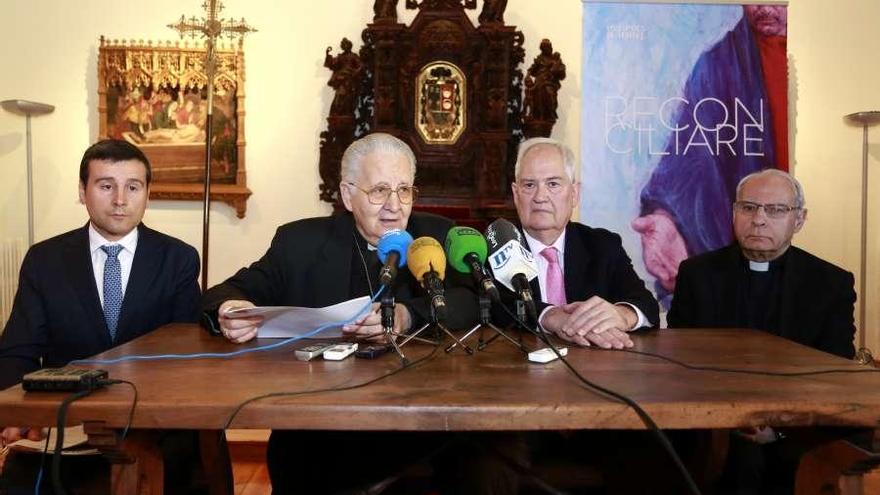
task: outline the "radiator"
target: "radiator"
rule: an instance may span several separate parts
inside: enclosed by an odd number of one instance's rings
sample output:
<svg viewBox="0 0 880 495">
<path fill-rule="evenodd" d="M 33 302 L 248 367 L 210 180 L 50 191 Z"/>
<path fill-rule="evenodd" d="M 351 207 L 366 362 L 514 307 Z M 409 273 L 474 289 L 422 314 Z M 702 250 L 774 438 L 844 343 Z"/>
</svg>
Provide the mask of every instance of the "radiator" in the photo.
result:
<svg viewBox="0 0 880 495">
<path fill-rule="evenodd" d="M 0 241 L 0 332 L 1 334 L 11 313 L 14 298 L 17 290 L 20 266 L 25 252 L 25 241 L 22 239 L 13 239 Z"/>
</svg>

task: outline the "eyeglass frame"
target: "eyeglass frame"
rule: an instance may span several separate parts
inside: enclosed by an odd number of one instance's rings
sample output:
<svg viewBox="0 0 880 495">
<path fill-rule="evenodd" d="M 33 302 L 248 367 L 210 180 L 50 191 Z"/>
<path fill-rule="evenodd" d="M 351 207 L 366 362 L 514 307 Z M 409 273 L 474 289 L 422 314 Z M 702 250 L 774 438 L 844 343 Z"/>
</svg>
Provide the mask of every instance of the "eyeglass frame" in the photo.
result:
<svg viewBox="0 0 880 495">
<path fill-rule="evenodd" d="M 414 203 L 418 195 L 419 190 L 417 186 L 413 185 L 401 185 L 394 189 L 389 186 L 380 184 L 369 189 L 364 189 L 352 182 L 344 182 L 344 184 L 351 186 L 366 194 L 369 203 L 375 205 L 384 205 L 391 196 L 392 193 L 396 193 L 400 203 L 409 205 Z M 381 202 L 375 202 L 371 197 L 372 193 L 380 191 L 382 189 L 387 189 L 387 192 Z M 408 202 L 403 199 L 400 194 L 400 190 L 407 188 L 411 190 L 411 197 Z"/>
<path fill-rule="evenodd" d="M 766 216 L 772 219 L 781 219 L 783 218 L 793 211 L 798 211 L 803 210 L 803 206 L 793 206 L 785 204 L 777 203 L 762 204 L 751 201 L 744 201 L 740 200 L 733 203 L 733 209 L 742 214 L 751 217 L 755 216 L 761 208 L 763 209 Z M 750 212 L 741 209 L 745 206 L 754 207 L 754 211 Z"/>
</svg>

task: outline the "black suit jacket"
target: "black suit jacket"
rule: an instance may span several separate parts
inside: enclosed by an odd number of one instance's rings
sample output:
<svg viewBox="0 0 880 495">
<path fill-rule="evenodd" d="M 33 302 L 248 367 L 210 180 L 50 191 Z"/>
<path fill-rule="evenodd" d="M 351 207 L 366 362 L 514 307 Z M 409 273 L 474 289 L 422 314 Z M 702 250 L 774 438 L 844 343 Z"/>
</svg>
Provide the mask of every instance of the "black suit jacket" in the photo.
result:
<svg viewBox="0 0 880 495">
<path fill-rule="evenodd" d="M 854 357 L 853 337 L 855 332 L 853 310 L 856 297 L 853 274 L 791 245 L 786 256 L 781 291 L 779 334 L 783 337 L 817 349 L 847 358 Z M 745 262 L 738 245 L 733 245 L 688 259 L 680 265 L 673 301 L 667 318 L 669 327 L 738 327 L 740 319 L 736 313 L 739 285 Z"/>
<path fill-rule="evenodd" d="M 0 390 L 19 382 L 23 374 L 44 367 L 62 366 L 71 360 L 85 358 L 126 342 L 168 323 L 198 321 L 198 303 L 200 291 L 198 285 L 199 261 L 196 249 L 182 242 L 140 224 L 138 241 L 119 319 L 116 340 L 111 341 L 96 286 L 89 249 L 88 225 L 36 244 L 29 249 L 22 264 L 18 289 L 10 318 L 0 339 Z"/>
<path fill-rule="evenodd" d="M 356 240 L 354 217 L 349 212 L 338 215 L 300 220 L 279 227 L 268 250 L 261 259 L 242 269 L 224 282 L 206 291 L 201 304 L 215 333 L 217 328 L 217 310 L 222 302 L 231 299 L 248 300 L 259 306 L 285 306 L 322 307 L 351 299 L 351 270 L 363 270 L 362 266 L 352 266 L 352 255 Z M 472 326 L 479 316 L 473 284 L 467 276 L 455 272 L 447 266 L 445 283 L 447 303 L 449 308 L 447 326 L 460 329 Z M 394 284 L 396 301 L 405 304 L 410 309 L 414 327 L 424 323 L 431 316 L 429 303 L 418 283 L 405 267 L 400 269 Z M 448 231 L 453 225 L 450 220 L 435 215 L 412 212 L 406 230 L 415 238 L 429 235 L 443 244 Z M 378 279 L 378 273 L 371 273 L 373 280 Z"/>
<path fill-rule="evenodd" d="M 640 309 L 646 317 L 651 327 L 656 327 L 659 323 L 659 307 L 656 300 L 635 272 L 630 259 L 623 248 L 620 236 L 606 229 L 594 228 L 575 222 L 569 222 L 566 229 L 564 260 L 564 277 L 567 302 L 584 301 L 593 296 L 598 296 L 612 303 L 628 303 Z M 549 305 L 541 301 L 542 297 L 538 277 L 534 277 L 530 284 L 536 304 L 538 316 Z M 502 293 L 505 301 L 513 301 L 514 295 L 505 288 Z M 524 241 L 524 245 L 528 249 L 528 243 Z"/>
</svg>

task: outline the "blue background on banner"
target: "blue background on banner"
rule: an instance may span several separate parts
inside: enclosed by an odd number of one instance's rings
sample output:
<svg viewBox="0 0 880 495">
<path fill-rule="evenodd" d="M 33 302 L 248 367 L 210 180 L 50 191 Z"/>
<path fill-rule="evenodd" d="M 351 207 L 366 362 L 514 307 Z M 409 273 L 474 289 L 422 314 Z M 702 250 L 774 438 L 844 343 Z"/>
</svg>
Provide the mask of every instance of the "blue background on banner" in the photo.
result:
<svg viewBox="0 0 880 495">
<path fill-rule="evenodd" d="M 663 100 L 681 95 L 685 83 L 701 53 L 721 39 L 742 18 L 742 7 L 738 5 L 709 5 L 585 3 L 583 19 L 583 75 L 581 158 L 581 188 L 580 221 L 593 226 L 605 227 L 620 235 L 638 273 L 652 290 L 655 278 L 648 273 L 644 265 L 640 238 L 629 225 L 639 214 L 639 193 L 661 157 L 657 154 L 665 149 L 670 134 L 660 122 L 657 112 Z M 655 129 L 648 143 L 644 133 L 631 132 L 633 124 Z M 664 113 L 666 120 L 674 122 L 676 105 L 669 105 Z M 633 98 L 640 98 L 634 107 L 648 115 L 633 116 Z"/>
</svg>

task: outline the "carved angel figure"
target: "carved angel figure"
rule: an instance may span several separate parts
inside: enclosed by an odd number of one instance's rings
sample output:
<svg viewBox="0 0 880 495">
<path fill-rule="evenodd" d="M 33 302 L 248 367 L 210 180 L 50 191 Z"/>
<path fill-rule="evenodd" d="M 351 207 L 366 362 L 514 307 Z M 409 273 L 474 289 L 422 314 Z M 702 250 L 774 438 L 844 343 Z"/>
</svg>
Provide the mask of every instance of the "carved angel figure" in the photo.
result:
<svg viewBox="0 0 880 495">
<path fill-rule="evenodd" d="M 358 55 L 352 52 L 352 42 L 346 38 L 343 38 L 340 45 L 342 52 L 335 57 L 330 54 L 332 47 L 327 47 L 325 57 L 324 66 L 334 72 L 327 84 L 335 89 L 335 95 L 331 105 L 330 116 L 353 116 L 356 104 L 361 75 L 364 69 L 363 64 Z"/>
<path fill-rule="evenodd" d="M 557 95 L 561 85 L 560 81 L 566 78 L 566 68 L 558 52 L 553 52 L 552 43 L 547 39 L 543 39 L 540 45 L 541 52 L 535 59 L 528 71 L 525 80 L 525 90 L 524 113 L 536 120 L 555 120 L 557 116 Z"/>
</svg>

